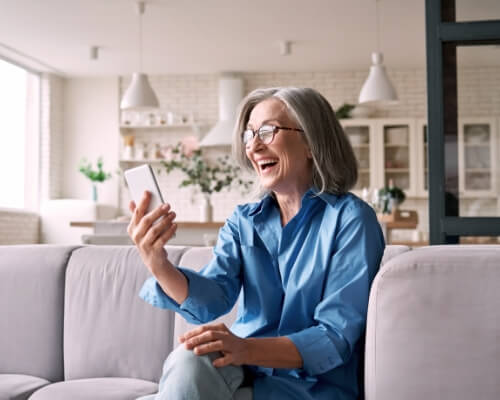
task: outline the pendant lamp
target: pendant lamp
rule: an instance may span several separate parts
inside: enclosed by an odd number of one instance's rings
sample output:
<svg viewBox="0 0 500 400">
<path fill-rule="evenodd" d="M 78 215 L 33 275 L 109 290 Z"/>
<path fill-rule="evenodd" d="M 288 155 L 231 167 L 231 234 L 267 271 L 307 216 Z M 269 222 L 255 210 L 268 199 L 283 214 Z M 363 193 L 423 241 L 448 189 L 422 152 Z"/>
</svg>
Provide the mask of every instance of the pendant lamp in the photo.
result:
<svg viewBox="0 0 500 400">
<path fill-rule="evenodd" d="M 384 65 L 383 64 L 383 54 L 379 51 L 380 47 L 379 42 L 379 25 L 378 0 L 375 0 L 376 6 L 376 23 L 377 51 L 372 53 L 372 64 L 370 68 L 369 74 L 361 90 L 358 100 L 359 104 L 396 103 L 398 99 L 396 91 L 388 76 Z"/>
<path fill-rule="evenodd" d="M 136 3 L 139 16 L 139 40 L 140 62 L 140 72 L 133 73 L 130 85 L 125 92 L 120 104 L 120 108 L 123 110 L 142 110 L 154 108 L 158 108 L 159 104 L 158 99 L 151 86 L 147 75 L 142 72 L 142 16 L 145 10 L 145 1 L 140 1 Z"/>
</svg>

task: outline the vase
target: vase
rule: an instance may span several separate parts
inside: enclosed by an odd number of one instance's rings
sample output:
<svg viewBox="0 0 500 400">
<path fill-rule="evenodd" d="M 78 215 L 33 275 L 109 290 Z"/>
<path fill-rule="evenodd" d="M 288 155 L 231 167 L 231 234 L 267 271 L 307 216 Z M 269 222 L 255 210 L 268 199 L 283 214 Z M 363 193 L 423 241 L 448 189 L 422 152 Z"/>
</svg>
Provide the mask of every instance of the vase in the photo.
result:
<svg viewBox="0 0 500 400">
<path fill-rule="evenodd" d="M 92 200 L 95 202 L 99 201 L 98 200 L 98 193 L 97 186 L 96 184 L 92 184 Z"/>
<path fill-rule="evenodd" d="M 203 194 L 200 206 L 200 222 L 212 222 L 213 214 L 213 207 L 211 203 L 210 195 L 206 193 L 203 193 Z"/>
</svg>

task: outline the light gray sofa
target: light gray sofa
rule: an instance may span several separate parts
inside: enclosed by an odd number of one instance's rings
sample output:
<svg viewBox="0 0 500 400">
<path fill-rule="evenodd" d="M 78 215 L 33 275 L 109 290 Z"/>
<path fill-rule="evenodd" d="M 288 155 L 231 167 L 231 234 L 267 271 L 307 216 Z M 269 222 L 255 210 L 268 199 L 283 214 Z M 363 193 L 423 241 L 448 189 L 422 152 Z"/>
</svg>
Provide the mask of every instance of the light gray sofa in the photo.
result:
<svg viewBox="0 0 500 400">
<path fill-rule="evenodd" d="M 63 400 L 125 400 L 156 392 L 164 359 L 177 344 L 176 337 L 191 326 L 170 311 L 156 309 L 143 302 L 137 295 L 148 274 L 133 246 L 68 246 L 30 245 L 26 246 L 0 246 L 0 399 Z M 401 246 L 387 246 L 382 265 L 371 290 L 366 340 L 365 378 L 367 400 L 416 399 L 492 399 L 500 397 L 500 298 L 497 287 L 500 282 L 500 246 L 436 247 L 414 250 Z M 170 257 L 175 264 L 199 269 L 210 259 L 212 249 L 167 246 Z M 230 325 L 235 315 L 234 310 L 220 319 Z"/>
</svg>

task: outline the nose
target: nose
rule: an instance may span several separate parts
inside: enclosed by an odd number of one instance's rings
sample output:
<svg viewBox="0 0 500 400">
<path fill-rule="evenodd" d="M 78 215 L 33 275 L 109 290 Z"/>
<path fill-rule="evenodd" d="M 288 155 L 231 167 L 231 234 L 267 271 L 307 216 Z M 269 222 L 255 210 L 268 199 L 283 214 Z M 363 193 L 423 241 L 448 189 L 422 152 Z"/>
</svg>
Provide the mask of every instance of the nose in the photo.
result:
<svg viewBox="0 0 500 400">
<path fill-rule="evenodd" d="M 260 139 L 261 138 L 257 135 L 253 135 L 255 136 L 248 142 L 247 142 L 245 146 L 247 151 L 256 151 L 264 145 Z"/>
</svg>

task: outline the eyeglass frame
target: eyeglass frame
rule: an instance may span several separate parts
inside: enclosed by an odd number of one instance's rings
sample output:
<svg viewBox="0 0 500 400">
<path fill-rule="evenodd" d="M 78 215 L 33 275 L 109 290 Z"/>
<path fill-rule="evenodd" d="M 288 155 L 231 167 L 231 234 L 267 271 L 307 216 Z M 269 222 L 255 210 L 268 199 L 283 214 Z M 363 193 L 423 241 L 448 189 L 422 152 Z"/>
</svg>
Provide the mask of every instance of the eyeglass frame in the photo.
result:
<svg viewBox="0 0 500 400">
<path fill-rule="evenodd" d="M 304 132 L 304 130 L 299 128 L 284 127 L 271 124 L 265 124 L 260 127 L 254 130 L 249 128 L 245 129 L 242 133 L 242 142 L 246 147 L 251 141 L 255 139 L 255 136 L 258 136 L 260 141 L 264 144 L 268 145 L 272 143 L 276 134 L 277 134 L 279 130 L 296 131 L 300 132 Z M 272 134 L 270 142 L 266 142 L 262 140 L 260 131 L 265 127 L 272 127 L 273 129 L 271 130 Z M 245 142 L 245 134 L 248 132 L 252 132 L 252 137 Z"/>
</svg>

